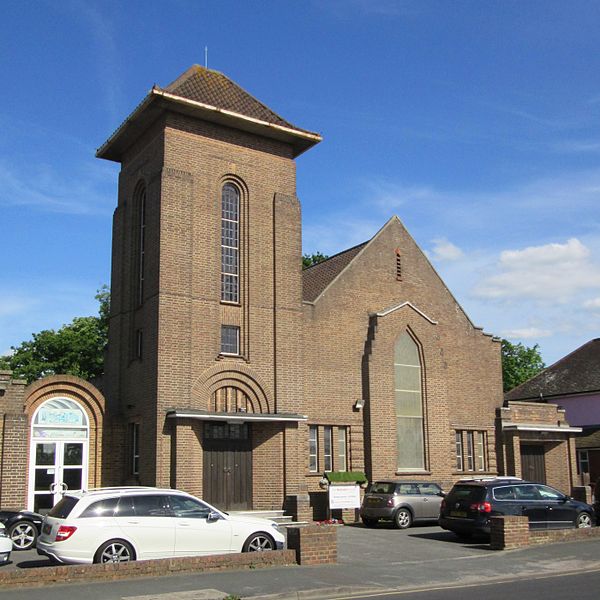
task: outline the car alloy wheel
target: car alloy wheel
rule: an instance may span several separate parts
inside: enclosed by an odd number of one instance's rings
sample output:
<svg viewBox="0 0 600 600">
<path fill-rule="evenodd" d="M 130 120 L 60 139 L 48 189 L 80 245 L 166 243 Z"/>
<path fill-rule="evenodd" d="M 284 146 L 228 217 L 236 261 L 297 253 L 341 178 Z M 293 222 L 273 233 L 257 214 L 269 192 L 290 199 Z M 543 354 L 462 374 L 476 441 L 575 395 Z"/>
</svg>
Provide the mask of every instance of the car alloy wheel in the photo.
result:
<svg viewBox="0 0 600 600">
<path fill-rule="evenodd" d="M 576 527 L 579 528 L 588 528 L 592 527 L 592 519 L 590 514 L 585 512 L 583 512 L 578 515 L 576 522 Z"/>
<path fill-rule="evenodd" d="M 412 516 L 409 510 L 405 509 L 399 509 L 396 513 L 394 520 L 396 525 L 399 529 L 405 529 L 411 526 L 412 520 Z"/>
<path fill-rule="evenodd" d="M 9 536 L 12 541 L 14 549 L 19 551 L 31 549 L 35 544 L 37 537 L 37 531 L 34 525 L 29 522 L 18 522 L 10 527 L 8 533 Z"/>
<path fill-rule="evenodd" d="M 99 549 L 96 554 L 96 558 L 95 562 L 102 563 L 114 563 L 127 562 L 135 560 L 133 549 L 130 544 L 124 541 L 116 540 L 115 540 L 104 543 Z"/>
<path fill-rule="evenodd" d="M 255 552 L 270 551 L 274 549 L 274 543 L 272 539 L 269 535 L 257 533 L 250 536 L 244 545 L 244 552 Z"/>
</svg>

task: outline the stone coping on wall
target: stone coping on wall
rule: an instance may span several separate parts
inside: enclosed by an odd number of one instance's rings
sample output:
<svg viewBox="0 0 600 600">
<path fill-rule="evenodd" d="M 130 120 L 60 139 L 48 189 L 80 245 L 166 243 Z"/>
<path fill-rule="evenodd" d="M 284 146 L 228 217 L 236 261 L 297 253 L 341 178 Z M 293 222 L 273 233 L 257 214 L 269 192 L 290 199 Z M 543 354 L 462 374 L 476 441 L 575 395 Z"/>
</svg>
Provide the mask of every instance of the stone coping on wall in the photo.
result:
<svg viewBox="0 0 600 600">
<path fill-rule="evenodd" d="M 65 565 L 12 570 L 8 571 L 0 570 L 0 589 L 19 587 L 38 587 L 55 584 L 79 583 L 83 581 L 101 581 L 160 576 L 233 570 L 239 570 L 296 565 L 296 552 L 292 550 L 278 550 L 269 552 L 251 553 L 239 553 L 220 555 L 147 560 L 119 563 L 79 565 Z"/>
</svg>

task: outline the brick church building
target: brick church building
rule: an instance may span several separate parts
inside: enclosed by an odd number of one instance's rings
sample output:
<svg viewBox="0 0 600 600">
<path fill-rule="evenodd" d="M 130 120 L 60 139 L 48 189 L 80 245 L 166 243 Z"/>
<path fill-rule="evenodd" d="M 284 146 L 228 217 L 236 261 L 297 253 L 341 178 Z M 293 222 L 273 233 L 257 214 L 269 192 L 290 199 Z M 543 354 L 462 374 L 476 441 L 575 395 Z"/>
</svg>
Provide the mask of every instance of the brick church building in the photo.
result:
<svg viewBox="0 0 600 600">
<path fill-rule="evenodd" d="M 298 518 L 321 518 L 326 496 L 319 483 L 326 471 L 361 471 L 370 479 L 387 478 L 433 480 L 447 486 L 464 476 L 489 476 L 499 473 L 533 475 L 568 491 L 575 480 L 573 430 L 558 407 L 503 402 L 499 339 L 475 327 L 398 218 L 393 217 L 369 240 L 302 271 L 301 211 L 296 192 L 296 158 L 322 140 L 320 135 L 287 122 L 222 74 L 195 65 L 165 88 L 155 86 L 96 154 L 121 165 L 113 231 L 110 326 L 104 380 L 96 386 L 74 377 L 55 375 L 28 385 L 0 371 L 0 504 L 47 511 L 65 489 L 134 484 L 181 488 L 225 509 L 284 509 Z"/>
</svg>

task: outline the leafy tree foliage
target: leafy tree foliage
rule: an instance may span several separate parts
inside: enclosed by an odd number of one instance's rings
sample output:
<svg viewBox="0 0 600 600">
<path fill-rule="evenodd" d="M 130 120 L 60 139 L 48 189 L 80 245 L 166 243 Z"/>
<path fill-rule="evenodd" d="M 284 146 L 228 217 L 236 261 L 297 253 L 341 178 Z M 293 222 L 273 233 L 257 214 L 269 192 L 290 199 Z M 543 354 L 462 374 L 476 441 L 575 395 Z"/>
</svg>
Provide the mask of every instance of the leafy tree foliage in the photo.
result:
<svg viewBox="0 0 600 600">
<path fill-rule="evenodd" d="M 77 317 L 69 324 L 64 325 L 56 331 L 52 329 L 33 334 L 33 339 L 22 343 L 17 347 L 12 347 L 13 353 L 7 356 L 0 357 L 0 369 L 8 369 L 13 371 L 15 377 L 25 379 L 29 382 L 51 374 L 66 374 L 75 375 L 89 380 L 102 375 L 104 364 L 104 352 L 108 338 L 108 322 L 110 299 L 110 292 L 107 286 L 103 286 L 95 296 L 99 303 L 99 316 Z"/>
<path fill-rule="evenodd" d="M 502 362 L 503 382 L 504 392 L 508 391 L 539 373 L 545 366 L 543 361 L 537 343 L 532 347 L 528 347 L 520 343 L 513 344 L 503 338 L 501 351 L 502 355 Z"/>
<path fill-rule="evenodd" d="M 302 258 L 302 262 L 303 268 L 306 268 L 323 261 L 330 257 L 326 256 L 328 255 L 323 255 L 320 251 L 312 254 L 304 254 Z"/>
</svg>

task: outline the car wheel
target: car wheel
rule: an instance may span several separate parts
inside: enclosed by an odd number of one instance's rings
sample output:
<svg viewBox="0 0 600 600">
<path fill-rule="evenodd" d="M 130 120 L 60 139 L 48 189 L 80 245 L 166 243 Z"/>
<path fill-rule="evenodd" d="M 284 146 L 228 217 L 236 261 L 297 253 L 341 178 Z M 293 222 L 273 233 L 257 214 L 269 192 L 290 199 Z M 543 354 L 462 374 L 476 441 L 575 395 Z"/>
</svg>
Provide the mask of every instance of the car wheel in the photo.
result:
<svg viewBox="0 0 600 600">
<path fill-rule="evenodd" d="M 578 516 L 576 520 L 576 528 L 588 528 L 592 527 L 592 518 L 590 514 L 586 512 L 581 512 Z"/>
<path fill-rule="evenodd" d="M 372 518 L 362 517 L 362 521 L 365 526 L 365 527 L 372 528 L 376 526 L 378 522 L 378 519 L 374 518 Z"/>
<path fill-rule="evenodd" d="M 109 540 L 100 546 L 94 557 L 94 563 L 114 563 L 127 562 L 135 560 L 135 553 L 132 546 L 127 542 L 123 540 Z"/>
<path fill-rule="evenodd" d="M 248 538 L 244 544 L 242 552 L 255 552 L 270 551 L 275 549 L 274 540 L 268 534 L 262 533 L 255 533 Z"/>
<path fill-rule="evenodd" d="M 400 529 L 405 529 L 411 526 L 412 522 L 412 514 L 408 509 L 402 508 L 396 512 L 394 519 L 395 526 Z"/>
<path fill-rule="evenodd" d="M 21 521 L 10 526 L 7 533 L 12 541 L 14 550 L 21 551 L 29 550 L 34 547 L 36 542 L 38 533 L 34 524 L 28 521 Z"/>
</svg>

